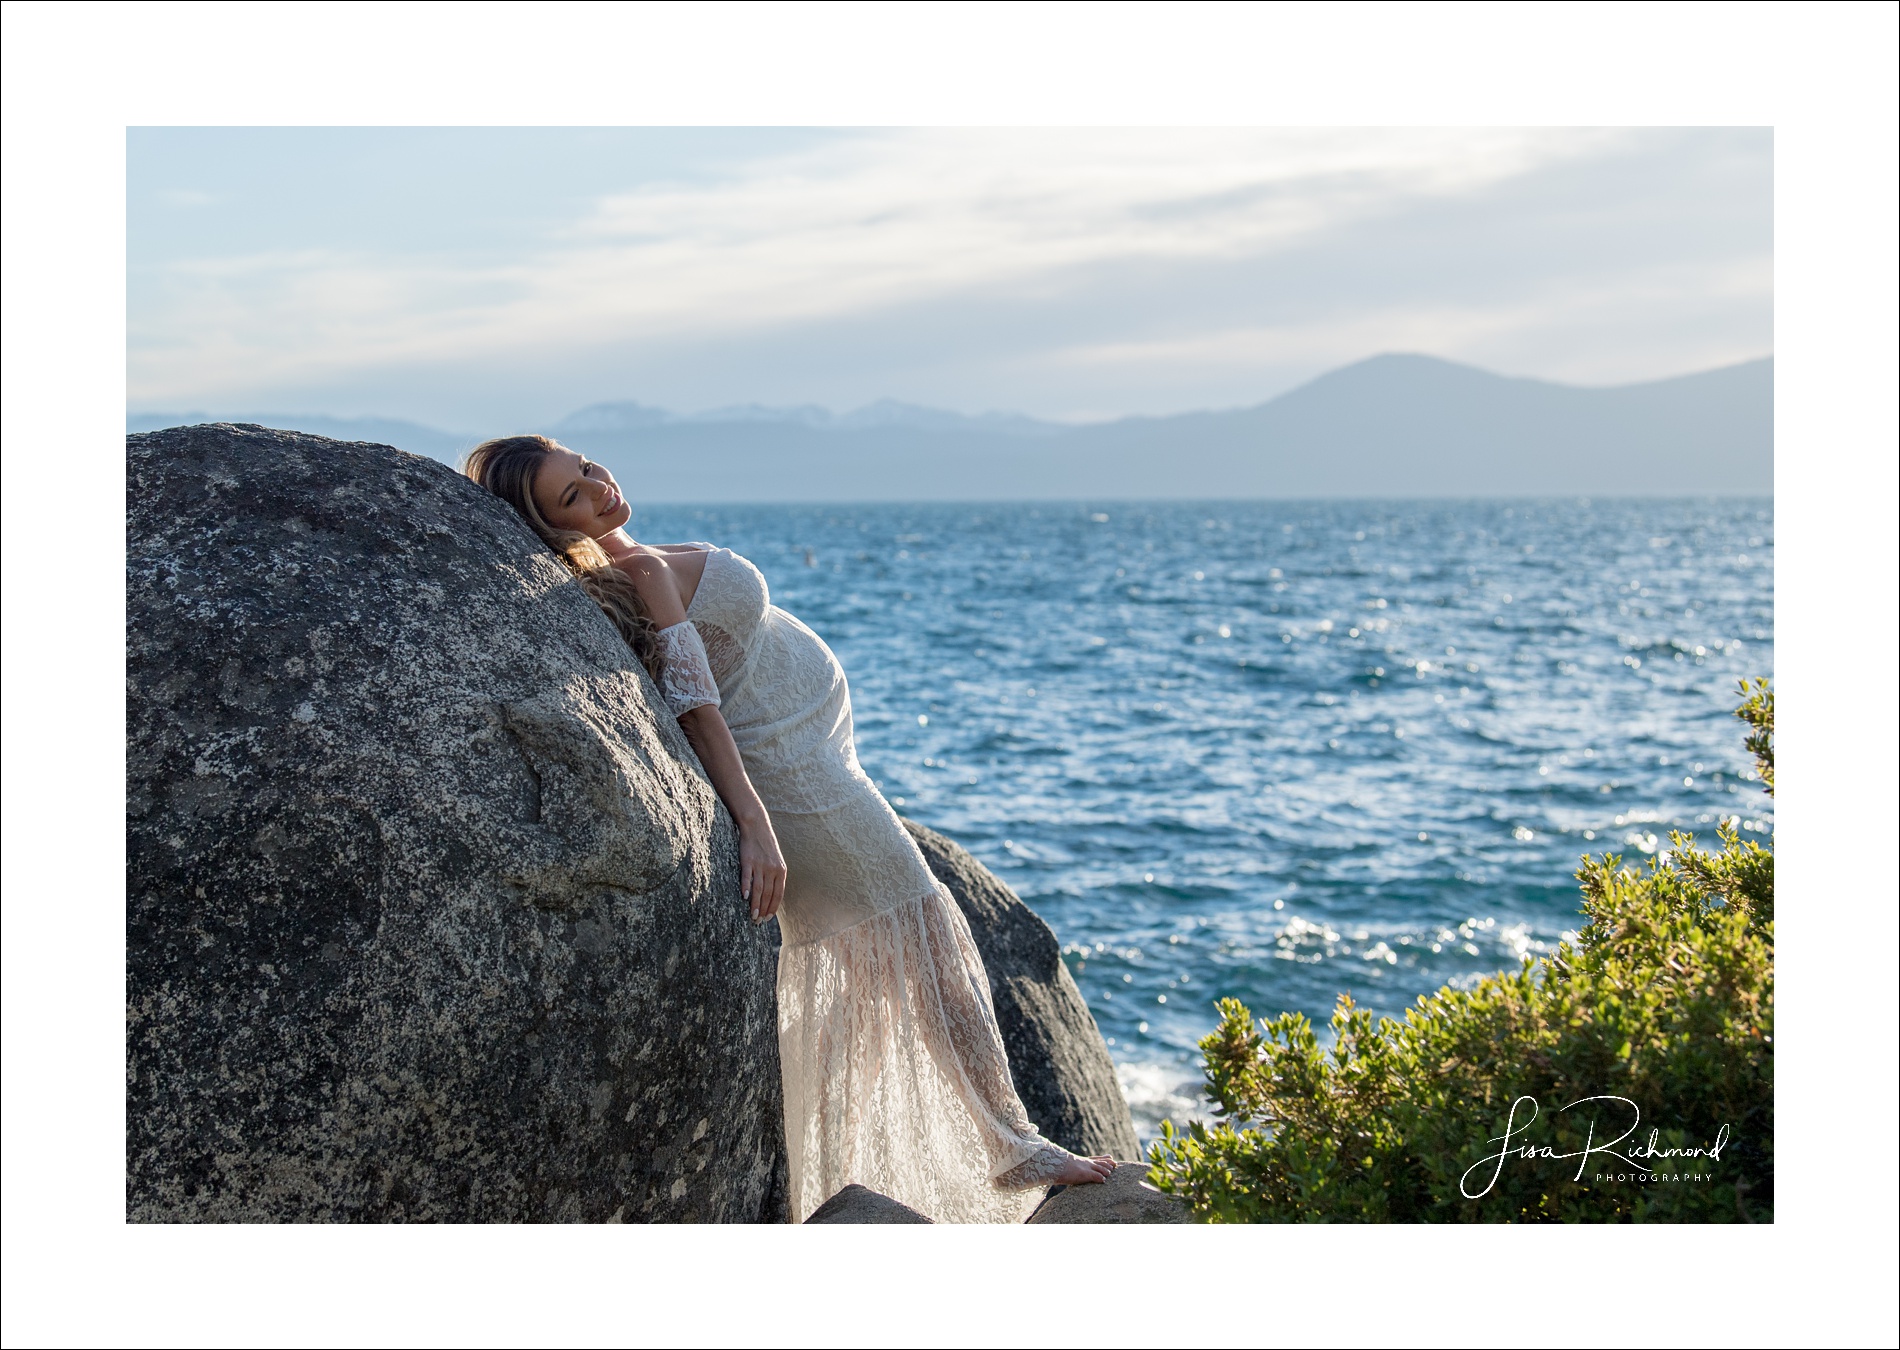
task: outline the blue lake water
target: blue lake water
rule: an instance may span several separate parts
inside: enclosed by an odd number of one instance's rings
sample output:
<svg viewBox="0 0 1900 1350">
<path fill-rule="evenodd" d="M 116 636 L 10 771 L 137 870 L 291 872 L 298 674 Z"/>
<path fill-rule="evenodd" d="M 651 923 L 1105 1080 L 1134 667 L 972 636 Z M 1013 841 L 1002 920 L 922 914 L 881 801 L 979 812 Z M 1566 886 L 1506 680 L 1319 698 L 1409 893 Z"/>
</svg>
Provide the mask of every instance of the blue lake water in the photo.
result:
<svg viewBox="0 0 1900 1350">
<path fill-rule="evenodd" d="M 1397 1016 L 1419 996 L 1546 952 L 1580 922 L 1573 870 L 1583 852 L 1653 855 L 1673 827 L 1712 838 L 1714 821 L 1731 815 L 1764 841 L 1773 821 L 1732 712 L 1740 677 L 1773 676 L 1773 519 L 1769 500 L 1346 502 L 715 507 L 638 509 L 629 528 L 656 543 L 704 538 L 746 554 L 765 572 L 776 602 L 808 622 L 838 652 L 851 681 L 861 762 L 901 812 L 955 837 L 1052 924 L 1116 1060 L 1144 1140 L 1163 1117 L 1203 1116 L 1196 1040 L 1212 1028 L 1216 997 L 1239 996 L 1258 1016 L 1301 1010 L 1323 1028 L 1340 991 L 1379 1013 Z"/>
</svg>

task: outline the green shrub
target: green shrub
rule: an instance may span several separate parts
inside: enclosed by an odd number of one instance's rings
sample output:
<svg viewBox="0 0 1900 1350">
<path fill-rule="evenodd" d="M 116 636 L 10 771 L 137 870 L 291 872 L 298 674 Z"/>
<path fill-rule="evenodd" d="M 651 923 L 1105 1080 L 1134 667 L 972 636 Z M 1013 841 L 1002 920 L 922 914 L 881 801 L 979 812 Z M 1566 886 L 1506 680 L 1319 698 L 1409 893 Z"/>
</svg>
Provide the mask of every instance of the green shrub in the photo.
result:
<svg viewBox="0 0 1900 1350">
<path fill-rule="evenodd" d="M 1584 860 L 1578 872 L 1586 918 L 1575 943 L 1465 990 L 1440 989 L 1397 1021 L 1373 1018 L 1342 995 L 1332 1021 L 1337 1043 L 1323 1051 L 1307 1018 L 1293 1013 L 1259 1024 L 1238 1000 L 1221 999 L 1219 1028 L 1200 1043 L 1217 1124 L 1164 1129 L 1150 1153 L 1151 1179 L 1207 1222 L 1362 1221 L 1768 1221 L 1773 1213 L 1773 858 L 1724 821 L 1717 853 L 1697 851 L 1692 837 L 1672 832 L 1671 849 L 1639 873 L 1614 855 Z M 1773 693 L 1765 681 L 1743 684 L 1741 708 L 1764 787 L 1772 794 Z"/>
</svg>

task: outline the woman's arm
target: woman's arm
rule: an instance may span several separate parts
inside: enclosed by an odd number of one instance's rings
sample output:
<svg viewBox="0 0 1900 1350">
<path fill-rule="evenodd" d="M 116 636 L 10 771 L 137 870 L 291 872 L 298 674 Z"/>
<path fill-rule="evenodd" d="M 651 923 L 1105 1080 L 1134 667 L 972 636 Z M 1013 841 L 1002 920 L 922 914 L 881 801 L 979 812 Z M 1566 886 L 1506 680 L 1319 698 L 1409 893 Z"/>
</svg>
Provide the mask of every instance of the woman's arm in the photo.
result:
<svg viewBox="0 0 1900 1350">
<path fill-rule="evenodd" d="M 746 774 L 730 729 L 716 706 L 703 705 L 680 715 L 679 723 L 739 829 L 742 896 L 749 901 L 755 922 L 775 915 L 782 901 L 788 872 L 767 813 Z"/>
<path fill-rule="evenodd" d="M 787 871 L 770 819 L 748 778 L 731 732 L 716 704 L 704 704 L 679 714 L 679 723 L 740 832 L 741 896 L 749 902 L 755 922 L 774 916 L 783 900 Z M 688 622 L 676 577 L 663 558 L 649 553 L 637 553 L 614 561 L 616 566 L 632 579 L 656 628 L 664 629 Z"/>
</svg>

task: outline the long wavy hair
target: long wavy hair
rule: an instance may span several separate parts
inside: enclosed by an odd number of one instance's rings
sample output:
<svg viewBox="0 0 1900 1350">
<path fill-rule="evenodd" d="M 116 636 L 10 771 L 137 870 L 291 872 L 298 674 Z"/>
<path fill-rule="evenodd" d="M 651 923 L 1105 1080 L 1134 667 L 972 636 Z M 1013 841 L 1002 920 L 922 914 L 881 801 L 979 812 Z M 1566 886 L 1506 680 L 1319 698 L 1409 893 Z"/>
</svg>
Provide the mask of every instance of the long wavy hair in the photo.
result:
<svg viewBox="0 0 1900 1350">
<path fill-rule="evenodd" d="M 551 527 L 542 517 L 531 494 L 535 475 L 549 453 L 560 447 L 557 441 L 542 435 L 517 435 L 487 440 L 470 451 L 464 463 L 462 472 L 514 508 L 564 564 L 613 625 L 656 682 L 661 672 L 656 630 L 633 581 L 615 567 L 600 543 L 583 533 Z"/>
</svg>

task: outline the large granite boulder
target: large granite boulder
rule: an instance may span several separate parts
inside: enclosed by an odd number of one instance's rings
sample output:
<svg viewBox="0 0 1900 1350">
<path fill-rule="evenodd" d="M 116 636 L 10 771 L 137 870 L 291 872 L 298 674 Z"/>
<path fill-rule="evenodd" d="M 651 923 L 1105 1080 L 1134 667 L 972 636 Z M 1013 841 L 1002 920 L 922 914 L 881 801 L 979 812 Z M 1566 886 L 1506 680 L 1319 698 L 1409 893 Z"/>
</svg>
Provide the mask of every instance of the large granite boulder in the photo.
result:
<svg viewBox="0 0 1900 1350">
<path fill-rule="evenodd" d="M 128 1215 L 132 1220 L 783 1221 L 785 1210 L 774 988 L 776 925 L 752 926 L 738 892 L 735 833 L 674 721 L 612 627 L 510 509 L 443 465 L 383 447 L 246 426 L 213 425 L 128 436 Z"/>
<path fill-rule="evenodd" d="M 1060 944 L 1052 930 L 994 874 L 952 840 L 912 821 L 905 822 L 934 874 L 954 894 L 983 958 L 1013 1080 L 1029 1116 L 1045 1137 L 1080 1155 L 1133 1159 L 1141 1156 L 1132 1120 L 1105 1043 L 1061 955 Z"/>
</svg>

